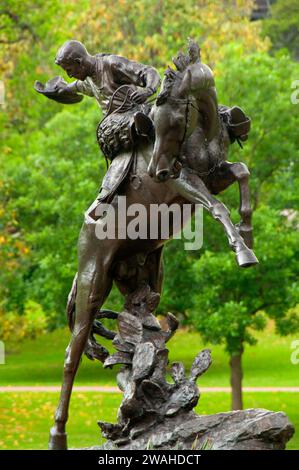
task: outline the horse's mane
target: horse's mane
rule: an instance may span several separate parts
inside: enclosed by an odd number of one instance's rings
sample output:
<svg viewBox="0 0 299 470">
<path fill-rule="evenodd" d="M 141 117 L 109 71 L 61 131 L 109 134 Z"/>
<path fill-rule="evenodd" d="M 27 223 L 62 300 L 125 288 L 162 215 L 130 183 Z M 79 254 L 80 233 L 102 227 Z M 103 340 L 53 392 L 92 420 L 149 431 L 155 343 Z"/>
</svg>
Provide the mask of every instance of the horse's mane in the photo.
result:
<svg viewBox="0 0 299 470">
<path fill-rule="evenodd" d="M 157 97 L 156 104 L 158 106 L 164 103 L 170 95 L 172 88 L 174 84 L 177 80 L 181 80 L 184 73 L 189 66 L 190 65 L 201 61 L 200 47 L 193 39 L 189 38 L 188 41 L 188 53 L 184 54 L 181 50 L 172 60 L 177 70 L 177 72 L 169 66 L 164 73 L 163 88 Z"/>
<path fill-rule="evenodd" d="M 197 43 L 193 40 L 189 39 L 187 55 L 181 52 L 172 60 L 177 70 L 168 67 L 164 74 L 165 76 L 163 82 L 162 89 L 156 100 L 156 105 L 159 106 L 166 102 L 169 97 L 175 94 L 176 89 L 181 82 L 187 70 L 194 72 L 192 66 L 198 64 L 199 66 L 199 71 L 196 78 L 193 82 L 193 90 L 199 91 L 196 102 L 198 110 L 202 116 L 202 127 L 206 138 L 210 141 L 219 134 L 220 126 L 217 98 L 214 80 L 212 72 L 208 67 L 201 64 L 200 49 Z"/>
</svg>

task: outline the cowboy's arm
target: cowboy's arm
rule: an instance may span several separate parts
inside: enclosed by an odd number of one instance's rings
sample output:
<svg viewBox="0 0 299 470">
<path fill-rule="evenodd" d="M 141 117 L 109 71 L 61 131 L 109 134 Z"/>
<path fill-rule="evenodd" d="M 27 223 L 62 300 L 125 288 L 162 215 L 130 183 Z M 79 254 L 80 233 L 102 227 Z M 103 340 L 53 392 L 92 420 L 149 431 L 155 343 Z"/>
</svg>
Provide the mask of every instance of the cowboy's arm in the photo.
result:
<svg viewBox="0 0 299 470">
<path fill-rule="evenodd" d="M 67 85 L 67 90 L 71 92 L 77 93 L 81 93 L 88 96 L 93 97 L 94 95 L 92 89 L 90 85 L 86 80 L 82 81 L 81 80 L 77 80 L 73 82 L 72 82 Z"/>
<path fill-rule="evenodd" d="M 69 83 L 58 91 L 58 93 L 63 93 L 68 92 L 71 94 L 75 94 L 79 93 L 92 97 L 94 96 L 92 89 L 90 85 L 86 80 L 82 81 L 80 80 L 76 80 L 76 81 Z"/>
<path fill-rule="evenodd" d="M 151 66 L 147 66 L 134 61 L 131 61 L 123 57 L 115 56 L 111 55 L 109 58 L 110 65 L 115 81 L 121 85 L 124 84 L 133 84 L 145 89 L 143 90 L 139 90 L 132 94 L 143 98 L 141 102 L 146 100 L 146 98 L 154 94 L 157 90 L 161 82 L 159 74 L 155 68 Z"/>
</svg>

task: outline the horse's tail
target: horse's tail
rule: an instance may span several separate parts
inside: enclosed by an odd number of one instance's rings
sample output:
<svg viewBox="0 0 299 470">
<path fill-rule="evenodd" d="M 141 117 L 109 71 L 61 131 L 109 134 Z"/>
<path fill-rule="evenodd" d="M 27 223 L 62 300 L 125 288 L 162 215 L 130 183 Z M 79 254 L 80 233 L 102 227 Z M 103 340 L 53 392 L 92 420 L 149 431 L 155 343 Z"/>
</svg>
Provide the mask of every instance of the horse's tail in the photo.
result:
<svg viewBox="0 0 299 470">
<path fill-rule="evenodd" d="M 77 278 L 78 274 L 76 272 L 72 285 L 72 287 L 68 296 L 66 311 L 67 320 L 70 331 L 72 331 L 74 327 L 75 317 L 75 305 L 77 290 Z"/>
</svg>

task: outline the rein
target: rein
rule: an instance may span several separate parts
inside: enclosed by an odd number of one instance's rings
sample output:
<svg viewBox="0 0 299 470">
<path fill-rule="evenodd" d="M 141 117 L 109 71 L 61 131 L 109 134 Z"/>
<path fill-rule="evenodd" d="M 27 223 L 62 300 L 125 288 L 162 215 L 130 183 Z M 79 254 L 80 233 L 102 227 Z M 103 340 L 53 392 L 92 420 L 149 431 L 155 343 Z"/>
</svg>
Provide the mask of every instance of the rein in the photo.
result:
<svg viewBox="0 0 299 470">
<path fill-rule="evenodd" d="M 180 143 L 181 147 L 183 143 L 184 143 L 188 129 L 189 123 L 189 106 L 193 107 L 199 114 L 199 110 L 189 98 L 189 96 L 187 99 L 181 98 L 176 98 L 169 96 L 166 100 L 175 104 L 177 103 L 180 104 L 184 104 L 186 105 L 185 112 L 185 125 L 183 137 Z"/>
</svg>

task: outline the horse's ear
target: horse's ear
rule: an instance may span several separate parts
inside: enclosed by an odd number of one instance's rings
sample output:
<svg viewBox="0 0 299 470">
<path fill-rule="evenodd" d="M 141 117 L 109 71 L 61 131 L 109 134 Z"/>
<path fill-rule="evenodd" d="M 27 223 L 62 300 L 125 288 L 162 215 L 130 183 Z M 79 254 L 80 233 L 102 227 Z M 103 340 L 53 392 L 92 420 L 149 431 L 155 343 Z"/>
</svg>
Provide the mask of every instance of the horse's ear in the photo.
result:
<svg viewBox="0 0 299 470">
<path fill-rule="evenodd" d="M 136 112 L 134 115 L 134 120 L 136 133 L 139 135 L 152 138 L 155 134 L 154 126 L 153 122 L 150 118 L 150 117 L 145 114 L 141 112 Z"/>
<path fill-rule="evenodd" d="M 192 71 L 188 70 L 186 71 L 181 84 L 178 91 L 178 95 L 180 98 L 184 98 L 187 97 L 190 92 L 191 88 L 191 81 L 192 79 L 191 72 Z"/>
</svg>

